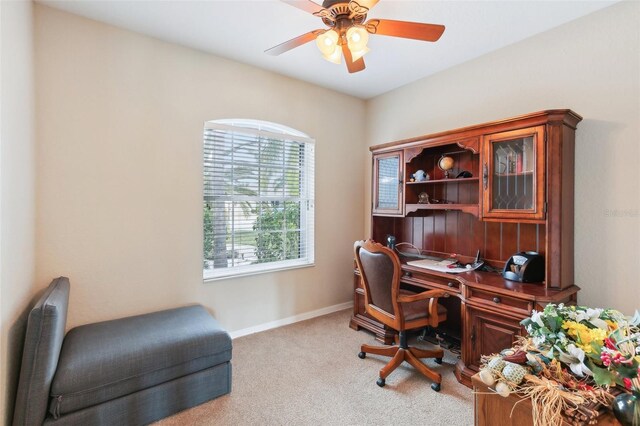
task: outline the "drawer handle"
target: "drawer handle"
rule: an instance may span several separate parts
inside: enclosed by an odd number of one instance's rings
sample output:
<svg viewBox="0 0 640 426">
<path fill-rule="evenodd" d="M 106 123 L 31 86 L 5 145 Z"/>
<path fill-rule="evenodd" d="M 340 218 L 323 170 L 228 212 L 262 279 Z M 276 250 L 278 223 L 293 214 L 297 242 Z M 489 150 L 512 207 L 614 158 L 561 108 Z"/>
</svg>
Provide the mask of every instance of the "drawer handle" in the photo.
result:
<svg viewBox="0 0 640 426">
<path fill-rule="evenodd" d="M 405 272 L 404 273 L 404 277 L 412 277 L 412 273 L 407 271 Z"/>
<path fill-rule="evenodd" d="M 454 283 L 452 282 L 448 282 L 447 285 L 449 287 L 454 287 Z"/>
<path fill-rule="evenodd" d="M 501 299 L 498 297 L 494 297 L 493 300 L 493 302 L 497 304 L 501 302 Z"/>
</svg>

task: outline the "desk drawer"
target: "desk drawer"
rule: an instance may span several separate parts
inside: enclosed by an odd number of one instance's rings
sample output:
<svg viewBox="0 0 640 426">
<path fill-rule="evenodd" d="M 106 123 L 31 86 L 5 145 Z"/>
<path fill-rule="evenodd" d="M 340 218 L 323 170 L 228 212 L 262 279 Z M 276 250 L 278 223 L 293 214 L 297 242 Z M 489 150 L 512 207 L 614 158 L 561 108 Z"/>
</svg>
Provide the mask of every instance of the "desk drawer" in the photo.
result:
<svg viewBox="0 0 640 426">
<path fill-rule="evenodd" d="M 526 300 L 494 293 L 487 291 L 477 289 L 468 287 L 468 298 L 469 302 L 473 302 L 494 307 L 500 309 L 507 309 L 511 311 L 524 314 L 526 316 L 530 315 L 531 311 L 533 308 L 533 302 Z"/>
<path fill-rule="evenodd" d="M 440 289 L 449 290 L 453 293 L 460 293 L 460 282 L 451 276 L 451 278 L 434 275 L 424 272 L 409 271 L 403 270 L 402 281 L 411 284 L 430 289 Z"/>
</svg>

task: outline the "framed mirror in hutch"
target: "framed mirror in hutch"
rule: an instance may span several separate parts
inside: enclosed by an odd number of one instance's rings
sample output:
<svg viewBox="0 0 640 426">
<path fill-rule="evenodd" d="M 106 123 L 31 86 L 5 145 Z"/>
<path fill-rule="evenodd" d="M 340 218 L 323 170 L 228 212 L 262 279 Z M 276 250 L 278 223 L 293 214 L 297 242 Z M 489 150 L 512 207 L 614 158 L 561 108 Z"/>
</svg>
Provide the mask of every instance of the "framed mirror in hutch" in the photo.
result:
<svg viewBox="0 0 640 426">
<path fill-rule="evenodd" d="M 370 147 L 373 162 L 371 239 L 384 243 L 391 234 L 397 243 L 408 243 L 398 247 L 403 265 L 403 285 L 411 290 L 447 289 L 452 297 L 447 298 L 448 318 L 442 326 L 451 334 L 457 334 L 460 340 L 461 358 L 455 368 L 458 381 L 470 386 L 470 377 L 477 372 L 481 355 L 498 352 L 524 332 L 519 323 L 534 309 L 541 309 L 548 303 L 576 303 L 579 289 L 575 284 L 573 267 L 574 167 L 575 130 L 582 117 L 568 109 L 549 110 Z M 545 260 L 543 281 L 534 284 L 503 279 L 501 271 L 512 255 L 524 251 L 541 253 Z M 478 250 L 488 268 L 456 274 L 446 273 L 407 264 L 419 251 L 419 255 L 446 258 L 455 253 L 460 264 L 471 263 Z M 358 270 L 354 267 L 354 310 L 350 325 L 354 329 L 364 328 L 374 333 L 379 341 L 390 343 L 394 337 L 393 333 L 367 315 L 363 306 L 363 296 Z"/>
</svg>

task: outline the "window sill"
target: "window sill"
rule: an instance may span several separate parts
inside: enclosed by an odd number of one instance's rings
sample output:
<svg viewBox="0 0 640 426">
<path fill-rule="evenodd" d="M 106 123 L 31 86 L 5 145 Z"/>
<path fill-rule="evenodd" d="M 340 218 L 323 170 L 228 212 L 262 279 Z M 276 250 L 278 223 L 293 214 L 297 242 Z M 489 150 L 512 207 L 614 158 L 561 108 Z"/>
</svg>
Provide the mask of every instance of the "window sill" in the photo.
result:
<svg viewBox="0 0 640 426">
<path fill-rule="evenodd" d="M 306 268 L 315 266 L 314 262 L 306 262 L 302 263 L 298 263 L 285 265 L 280 264 L 278 265 L 265 266 L 258 269 L 250 269 L 229 271 L 228 273 L 223 273 L 211 274 L 207 276 L 203 276 L 203 282 L 206 283 L 230 279 L 250 276 L 294 269 Z"/>
</svg>

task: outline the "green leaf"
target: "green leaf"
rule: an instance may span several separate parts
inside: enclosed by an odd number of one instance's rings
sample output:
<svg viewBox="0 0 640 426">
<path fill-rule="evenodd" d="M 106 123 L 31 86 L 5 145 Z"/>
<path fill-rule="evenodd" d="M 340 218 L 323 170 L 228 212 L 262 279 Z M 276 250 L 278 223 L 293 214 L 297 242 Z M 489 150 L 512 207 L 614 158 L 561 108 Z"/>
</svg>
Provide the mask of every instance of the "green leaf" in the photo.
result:
<svg viewBox="0 0 640 426">
<path fill-rule="evenodd" d="M 615 377 L 613 373 L 605 368 L 597 367 L 591 359 L 586 359 L 585 362 L 588 368 L 592 371 L 594 380 L 596 384 L 600 386 L 605 386 L 610 385 L 615 382 Z"/>
<path fill-rule="evenodd" d="M 600 365 L 601 363 L 600 352 L 593 352 L 593 351 L 589 353 L 585 353 L 585 356 L 591 359 L 596 365 Z M 591 346 L 592 346 L 593 349 L 593 343 Z"/>
<path fill-rule="evenodd" d="M 616 342 L 618 342 L 625 338 L 625 337 L 621 329 L 619 328 L 610 333 L 610 338 L 611 338 Z"/>
<path fill-rule="evenodd" d="M 596 342 L 592 342 L 591 341 L 590 346 L 592 349 L 592 354 L 596 355 L 598 358 L 599 359 L 602 352 L 603 346 Z"/>
<path fill-rule="evenodd" d="M 562 330 L 562 326 L 563 320 L 559 317 L 553 317 L 555 323 L 553 327 L 554 331 L 560 331 Z"/>
<path fill-rule="evenodd" d="M 554 332 L 558 331 L 561 327 L 562 322 L 561 318 L 560 318 L 556 316 L 545 316 L 543 319 L 544 322 L 548 327 L 550 331 Z"/>
<path fill-rule="evenodd" d="M 633 378 L 637 377 L 637 368 L 632 366 L 628 366 L 620 365 L 617 368 L 617 372 L 619 373 L 621 377 Z"/>
</svg>

